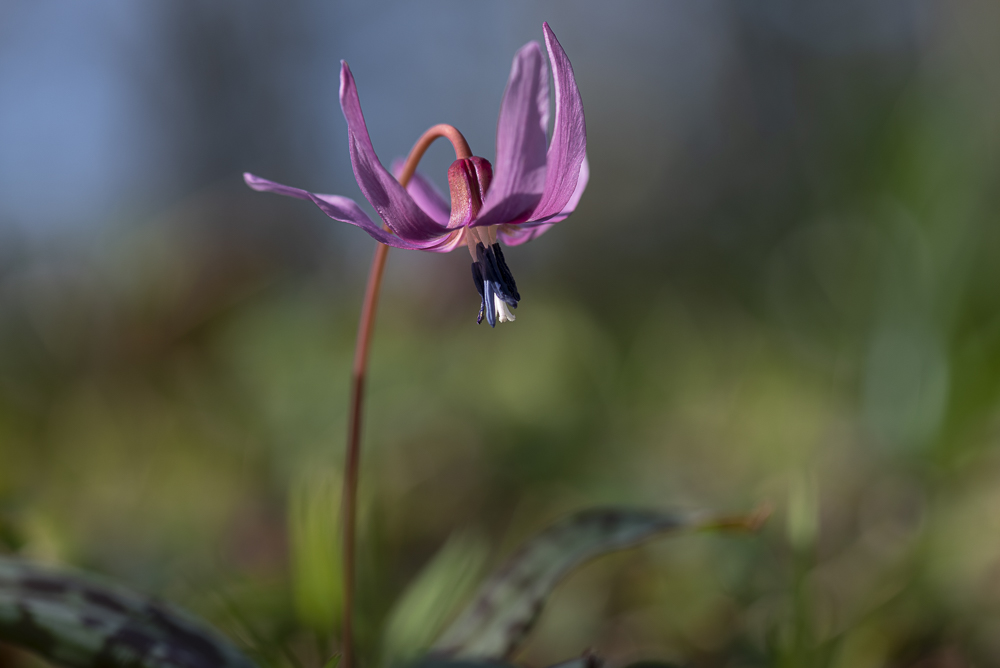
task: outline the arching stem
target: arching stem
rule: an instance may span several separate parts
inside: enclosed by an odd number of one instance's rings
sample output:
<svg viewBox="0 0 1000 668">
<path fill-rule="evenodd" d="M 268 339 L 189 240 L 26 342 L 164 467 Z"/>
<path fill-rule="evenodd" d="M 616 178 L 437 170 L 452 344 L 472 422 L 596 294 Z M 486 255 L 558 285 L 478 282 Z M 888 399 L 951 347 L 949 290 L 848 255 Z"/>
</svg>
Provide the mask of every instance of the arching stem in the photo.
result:
<svg viewBox="0 0 1000 668">
<path fill-rule="evenodd" d="M 373 333 L 383 273 L 389 247 L 378 243 L 369 273 L 358 329 L 353 367 L 347 445 L 345 457 L 344 478 L 341 506 L 342 515 L 343 587 L 342 668 L 354 668 L 353 614 L 355 594 L 355 573 L 357 494 L 360 464 L 360 445 L 365 383 L 371 338 Z M 451 140 L 457 159 L 472 157 L 465 137 L 453 126 L 441 124 L 432 127 L 423 134 L 413 147 L 398 178 L 404 189 L 412 177 L 420 160 L 432 142 L 441 136 Z"/>
</svg>

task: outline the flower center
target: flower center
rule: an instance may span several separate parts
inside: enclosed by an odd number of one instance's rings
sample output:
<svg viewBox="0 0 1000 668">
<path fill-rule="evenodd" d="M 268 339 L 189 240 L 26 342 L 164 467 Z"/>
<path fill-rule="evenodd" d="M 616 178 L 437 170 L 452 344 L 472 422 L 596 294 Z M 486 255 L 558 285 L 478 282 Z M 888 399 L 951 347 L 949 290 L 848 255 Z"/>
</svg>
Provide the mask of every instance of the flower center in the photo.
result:
<svg viewBox="0 0 1000 668">
<path fill-rule="evenodd" d="M 500 245 L 496 242 L 496 226 L 482 227 L 470 227 L 480 212 L 493 177 L 492 166 L 486 159 L 475 156 L 455 160 L 449 168 L 448 175 L 452 206 L 449 227 L 454 228 L 466 228 L 466 240 L 473 258 L 472 269 L 473 281 L 482 300 L 477 321 L 481 324 L 484 314 L 491 327 L 498 323 L 516 320 L 510 309 L 516 308 L 520 298 L 515 282 L 506 263 Z"/>
<path fill-rule="evenodd" d="M 448 175 L 452 206 L 449 227 L 457 230 L 462 229 L 473 259 L 472 268 L 474 283 L 482 300 L 477 321 L 481 324 L 484 314 L 492 328 L 498 322 L 514 321 L 515 317 L 510 309 L 516 308 L 520 298 L 516 285 L 497 241 L 496 226 L 482 227 L 470 227 L 480 212 L 493 177 L 492 166 L 488 160 L 471 154 L 467 141 L 457 129 L 447 124 L 439 124 L 428 129 L 418 140 L 411 151 L 397 180 L 406 187 L 426 150 L 437 137 L 446 137 L 453 144 L 457 158 L 449 168 Z"/>
</svg>

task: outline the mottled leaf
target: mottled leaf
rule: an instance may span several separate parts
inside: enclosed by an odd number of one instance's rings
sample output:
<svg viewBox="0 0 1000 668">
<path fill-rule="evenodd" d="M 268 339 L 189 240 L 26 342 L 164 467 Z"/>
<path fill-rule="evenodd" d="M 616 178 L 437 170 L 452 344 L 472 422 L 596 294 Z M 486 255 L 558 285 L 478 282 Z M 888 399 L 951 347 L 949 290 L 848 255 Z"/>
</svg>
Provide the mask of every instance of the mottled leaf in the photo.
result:
<svg viewBox="0 0 1000 668">
<path fill-rule="evenodd" d="M 0 558 L 0 640 L 35 652 L 55 664 L 72 668 L 253 668 L 253 664 L 229 641 L 202 622 L 167 605 L 81 574 L 56 570 L 17 560 Z"/>
<path fill-rule="evenodd" d="M 753 529 L 766 517 L 766 513 L 734 518 L 713 518 L 705 514 L 690 514 L 618 509 L 594 509 L 577 513 L 555 524 L 525 544 L 483 584 L 471 602 L 442 635 L 431 651 L 436 656 L 467 660 L 503 660 L 509 658 L 534 625 L 548 596 L 562 577 L 586 561 L 609 552 L 630 547 L 658 535 L 682 529 L 715 528 Z"/>
</svg>

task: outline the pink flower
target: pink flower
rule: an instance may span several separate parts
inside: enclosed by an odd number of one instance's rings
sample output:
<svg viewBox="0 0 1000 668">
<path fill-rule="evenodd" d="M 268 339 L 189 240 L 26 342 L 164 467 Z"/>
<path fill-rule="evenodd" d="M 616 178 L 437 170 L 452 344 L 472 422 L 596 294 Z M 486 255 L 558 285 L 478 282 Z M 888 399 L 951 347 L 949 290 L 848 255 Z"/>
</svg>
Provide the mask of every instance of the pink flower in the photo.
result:
<svg viewBox="0 0 1000 668">
<path fill-rule="evenodd" d="M 360 227 L 379 242 L 397 248 L 447 252 L 466 244 L 473 256 L 472 274 L 481 298 L 480 323 L 485 312 L 489 324 L 515 319 L 508 308 L 516 308 L 520 297 L 497 240 L 513 247 L 535 238 L 575 211 L 590 174 L 586 158 L 586 129 L 582 103 L 569 59 L 546 22 L 543 29 L 555 86 L 555 121 L 550 142 L 545 140 L 549 116 L 548 72 L 539 43 L 532 41 L 521 48 L 515 56 L 498 118 L 495 168 L 484 158 L 474 156 L 457 159 L 448 170 L 451 207 L 427 179 L 416 173 L 405 189 L 379 160 L 373 148 L 362 113 L 354 79 L 345 61 L 341 67 L 340 103 L 348 125 L 349 148 L 354 172 L 362 193 L 378 213 L 388 230 L 375 223 L 353 200 L 341 196 L 312 193 L 244 173 L 244 178 L 249 187 L 312 201 L 331 218 Z M 397 174 L 402 163 L 394 165 Z"/>
</svg>

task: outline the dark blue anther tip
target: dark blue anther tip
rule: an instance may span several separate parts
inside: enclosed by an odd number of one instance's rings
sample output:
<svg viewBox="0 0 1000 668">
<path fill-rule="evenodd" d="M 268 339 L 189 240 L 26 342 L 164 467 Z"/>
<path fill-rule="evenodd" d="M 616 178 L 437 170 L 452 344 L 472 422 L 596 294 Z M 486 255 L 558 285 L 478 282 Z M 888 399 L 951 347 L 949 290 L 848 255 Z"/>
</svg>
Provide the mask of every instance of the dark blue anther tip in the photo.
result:
<svg viewBox="0 0 1000 668">
<path fill-rule="evenodd" d="M 515 302 L 512 306 L 516 307 L 516 302 L 520 300 L 520 296 L 517 290 L 515 281 L 507 265 L 499 243 L 492 244 L 491 250 L 495 258 L 500 277 L 504 285 L 506 291 L 514 298 Z"/>
<path fill-rule="evenodd" d="M 475 287 L 480 297 L 481 302 L 477 319 L 477 324 L 481 324 L 484 314 L 486 304 L 484 292 L 484 280 L 480 262 L 473 262 L 471 266 L 472 275 Z"/>
<path fill-rule="evenodd" d="M 487 279 L 484 283 L 484 302 L 487 320 L 491 327 L 491 328 L 495 327 L 497 320 L 497 316 L 496 309 L 494 305 L 495 286 L 493 281 Z"/>
<path fill-rule="evenodd" d="M 497 319 L 494 296 L 498 298 L 512 308 L 516 309 L 520 298 L 515 282 L 506 262 L 499 244 L 493 244 L 488 248 L 482 243 L 477 243 L 476 248 L 477 261 L 472 263 L 472 276 L 481 300 L 480 310 L 477 322 L 481 324 L 484 314 L 491 327 L 495 327 Z"/>
</svg>

